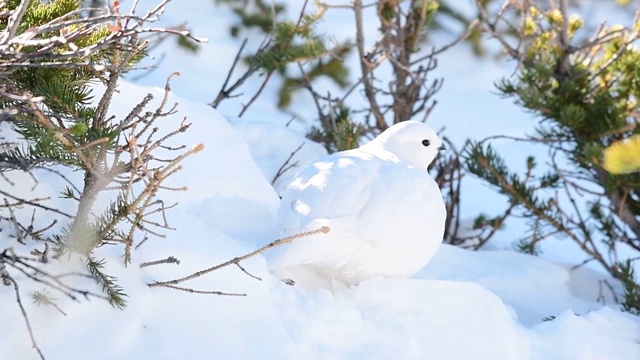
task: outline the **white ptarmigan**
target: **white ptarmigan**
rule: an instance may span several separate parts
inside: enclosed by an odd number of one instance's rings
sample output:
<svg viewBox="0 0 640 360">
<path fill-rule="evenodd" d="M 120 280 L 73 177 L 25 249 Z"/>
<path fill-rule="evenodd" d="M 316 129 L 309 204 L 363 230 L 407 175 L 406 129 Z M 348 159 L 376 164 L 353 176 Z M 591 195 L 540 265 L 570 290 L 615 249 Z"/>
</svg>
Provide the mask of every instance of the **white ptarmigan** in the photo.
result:
<svg viewBox="0 0 640 360">
<path fill-rule="evenodd" d="M 394 125 L 368 143 L 356 149 L 335 153 L 320 159 L 300 171 L 284 192 L 275 218 L 285 236 L 329 226 L 331 232 L 298 239 L 281 247 L 270 260 L 270 267 L 278 276 L 291 277 L 296 282 L 295 274 L 301 271 L 351 285 L 375 276 L 411 276 L 427 264 L 441 244 L 445 228 L 446 209 L 440 190 L 426 169 L 444 147 L 442 141 L 431 127 L 420 122 L 408 120 Z"/>
</svg>

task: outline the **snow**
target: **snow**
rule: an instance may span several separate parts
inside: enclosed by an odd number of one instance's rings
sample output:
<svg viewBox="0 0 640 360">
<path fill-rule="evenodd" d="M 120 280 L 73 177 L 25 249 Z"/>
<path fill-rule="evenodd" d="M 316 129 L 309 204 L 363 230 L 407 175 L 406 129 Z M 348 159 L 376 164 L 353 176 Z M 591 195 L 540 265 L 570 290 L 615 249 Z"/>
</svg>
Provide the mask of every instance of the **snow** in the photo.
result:
<svg viewBox="0 0 640 360">
<path fill-rule="evenodd" d="M 600 304 L 592 297 L 581 298 L 572 288 L 571 270 L 540 258 L 507 251 L 474 252 L 444 245 L 426 268 L 413 279 L 375 278 L 352 287 L 335 286 L 333 290 L 303 291 L 280 282 L 268 272 L 265 259 L 259 255 L 243 263 L 246 270 L 263 279 L 259 282 L 232 266 L 183 283 L 188 288 L 248 294 L 244 297 L 192 294 L 165 288 L 149 288 L 146 283 L 181 277 L 245 253 L 274 238 L 271 221 L 279 198 L 250 157 L 249 149 L 236 130 L 212 108 L 175 97 L 182 109 L 168 124 L 187 116 L 195 125 L 181 142 L 203 143 L 208 152 L 195 155 L 185 165 L 176 182 L 190 185 L 187 193 L 166 193 L 181 201 L 180 208 L 169 216 L 177 231 L 169 233 L 167 239 L 153 239 L 134 252 L 133 264 L 125 269 L 121 260 L 122 250 L 115 247 L 98 248 L 97 256 L 108 259 L 107 273 L 116 276 L 128 295 L 128 307 L 118 311 L 99 299 L 77 303 L 52 293 L 66 317 L 50 306 L 37 306 L 29 300 L 29 291 L 42 289 L 38 284 L 22 285 L 22 297 L 38 343 L 49 360 L 88 357 L 95 359 L 169 359 L 173 358 L 296 359 L 469 359 L 639 359 L 640 320 L 634 317 Z M 0 288 L 3 299 L 2 314 L 5 336 L 0 337 L 0 359 L 37 359 L 10 287 Z M 113 109 L 123 111 L 147 92 L 159 94 L 161 90 L 123 83 Z M 139 268 L 141 262 L 166 258 L 173 255 L 181 261 L 179 265 L 170 264 Z M 594 276 L 583 275 L 578 286 L 593 287 L 601 273 Z M 74 259 L 61 265 L 56 271 L 81 269 L 81 263 Z M 542 321 L 549 316 L 557 316 L 553 321 Z"/>
<path fill-rule="evenodd" d="M 293 290 L 291 296 L 296 297 L 301 304 L 286 314 L 296 333 L 293 358 L 334 359 L 416 359 L 420 358 L 439 359 L 491 358 L 508 359 L 524 359 L 528 351 L 529 341 L 498 297 L 477 284 L 434 280 L 381 278 L 366 281 L 357 286 L 334 294 L 322 292 L 301 296 Z M 478 303 L 482 310 L 478 312 Z"/>
<path fill-rule="evenodd" d="M 305 165 L 318 158 L 327 155 L 327 151 L 323 146 L 284 126 L 277 124 L 260 121 L 252 121 L 241 119 L 232 119 L 232 123 L 248 144 L 252 157 L 267 180 L 271 182 L 277 193 L 281 195 L 284 189 L 293 179 L 296 173 Z M 275 143 L 272 139 L 278 139 Z"/>
<path fill-rule="evenodd" d="M 167 202 L 178 201 L 180 205 L 168 214 L 171 226 L 178 228 L 163 239 L 153 238 L 133 253 L 133 262 L 128 268 L 122 264 L 122 247 L 101 247 L 96 255 L 107 260 L 106 273 L 116 276 L 128 295 L 128 307 L 119 311 L 100 299 L 73 301 L 49 288 L 48 292 L 66 316 L 51 306 L 38 306 L 32 302 L 31 293 L 45 286 L 27 281 L 9 268 L 21 287 L 21 296 L 37 342 L 47 359 L 382 359 L 486 360 L 503 359 L 551 360 L 598 359 L 640 359 L 640 318 L 621 312 L 604 281 L 616 285 L 607 275 L 595 270 L 508 251 L 475 252 L 443 245 L 429 264 L 413 278 L 375 278 L 349 288 L 336 283 L 331 290 L 305 291 L 282 283 L 270 274 L 262 254 L 243 262 L 243 267 L 262 281 L 249 277 L 233 265 L 180 284 L 193 289 L 244 293 L 248 296 L 225 296 L 193 294 L 160 287 L 148 288 L 150 282 L 174 279 L 220 263 L 258 248 L 276 238 L 274 215 L 280 199 L 270 183 L 282 162 L 305 139 L 301 133 L 277 121 L 268 102 L 258 103 L 252 122 L 229 121 L 205 104 L 222 81 L 238 46 L 226 43 L 216 52 L 223 25 L 210 26 L 212 11 L 220 11 L 209 0 L 202 0 L 182 9 L 176 0 L 167 12 L 176 21 L 189 18 L 192 26 L 214 40 L 202 50 L 209 62 L 195 60 L 177 50 L 143 82 L 160 87 L 169 73 L 180 69 L 185 76 L 173 79 L 175 93 L 170 101 L 179 101 L 178 113 L 162 121 L 168 131 L 186 117 L 194 126 L 176 139 L 177 144 L 205 144 L 205 150 L 183 161 L 183 170 L 172 180 L 174 185 L 189 186 L 186 192 L 166 192 L 161 195 Z M 0 286 L 0 360 L 37 359 L 11 286 Z M 437 109 L 448 118 L 456 118 L 455 110 L 473 112 L 461 133 L 474 127 L 473 117 L 484 111 L 496 115 L 504 104 L 491 95 L 492 103 L 459 106 L 446 94 Z M 160 97 L 163 90 L 124 82 L 109 112 L 123 115 L 149 91 Z M 29 176 L 10 174 L 25 194 L 53 195 L 52 204 L 69 207 L 54 195 L 62 185 L 45 172 L 36 174 L 41 181 L 34 190 Z M 474 97 L 479 103 L 489 98 L 484 88 L 474 92 L 470 84 L 462 85 L 469 72 L 449 78 L 447 84 L 461 83 L 445 90 L 452 92 L 463 86 L 465 102 Z M 84 268 L 81 261 L 74 257 L 47 265 L 46 270 L 57 274 Z M 296 159 L 301 167 L 324 153 L 310 141 Z M 471 208 L 482 209 L 496 205 L 483 196 L 486 190 L 479 186 Z M 181 263 L 139 268 L 140 263 L 175 256 Z M 71 284 L 100 293 L 92 280 L 69 278 Z M 20 246 L 3 230 L 0 241 Z M 442 62 L 445 69 L 463 64 Z M 30 217 L 29 211 L 18 216 Z"/>
<path fill-rule="evenodd" d="M 169 191 L 162 196 L 167 203 L 178 202 L 185 207 L 181 210 L 200 218 L 204 216 L 213 229 L 226 233 L 249 233 L 252 227 L 259 227 L 271 219 L 272 213 L 279 204 L 279 199 L 277 194 L 268 182 L 264 181 L 261 170 L 252 159 L 251 153 L 246 141 L 225 118 L 206 104 L 179 98 L 172 98 L 166 103 L 171 104 L 177 102 L 180 110 L 176 115 L 158 121 L 169 130 L 174 130 L 183 119 L 192 124 L 186 133 L 175 137 L 169 145 L 179 146 L 185 144 L 190 147 L 200 143 L 204 144 L 204 150 L 185 159 L 180 165 L 193 172 L 181 171 L 168 179 L 166 185 L 172 187 L 188 186 L 188 191 Z M 145 88 L 123 81 L 118 88 L 120 92 L 116 97 L 117 104 L 114 108 L 113 115 L 123 116 L 149 92 L 155 97 L 148 107 L 154 110 L 165 92 L 162 88 Z M 180 76 L 171 82 L 180 82 Z"/>
<path fill-rule="evenodd" d="M 638 328 L 623 315 L 605 307 L 600 310 L 581 316 L 576 315 L 570 311 L 566 311 L 552 321 L 537 325 L 533 329 L 537 334 L 535 344 L 537 351 L 533 359 L 605 359 L 612 360 L 638 358 Z"/>
<path fill-rule="evenodd" d="M 458 281 L 465 281 L 477 283 L 498 295 L 506 304 L 515 310 L 519 321 L 525 325 L 534 325 L 550 316 L 557 316 L 568 308 L 580 314 L 585 314 L 602 306 L 595 301 L 599 294 L 579 294 L 571 288 L 598 288 L 598 281 L 607 277 L 599 273 L 586 274 L 577 285 L 572 270 L 544 259 L 510 251 L 492 251 L 472 252 L 448 245 L 442 245 L 438 254 L 417 276 L 425 278 Z M 610 292 L 602 292 L 607 303 L 613 303 Z M 510 286 L 505 286 L 506 281 Z M 496 266 L 491 264 L 501 264 Z"/>
</svg>

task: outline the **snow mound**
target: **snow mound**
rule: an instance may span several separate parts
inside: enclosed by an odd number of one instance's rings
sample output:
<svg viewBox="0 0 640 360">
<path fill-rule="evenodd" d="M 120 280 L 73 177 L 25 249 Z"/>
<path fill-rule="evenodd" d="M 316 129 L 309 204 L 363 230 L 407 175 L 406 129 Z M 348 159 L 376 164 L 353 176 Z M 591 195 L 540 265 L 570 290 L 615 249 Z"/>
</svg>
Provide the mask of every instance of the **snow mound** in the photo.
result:
<svg viewBox="0 0 640 360">
<path fill-rule="evenodd" d="M 327 155 L 326 149 L 321 145 L 282 125 L 257 121 L 249 121 L 241 119 L 236 119 L 231 122 L 244 137 L 250 149 L 251 155 L 260 168 L 266 180 L 272 183 L 278 194 L 282 194 L 285 187 L 290 183 L 297 172 L 317 158 Z"/>
<path fill-rule="evenodd" d="M 283 292 L 278 307 L 292 340 L 292 358 L 303 359 L 436 359 L 525 359 L 530 345 L 526 333 L 515 321 L 497 296 L 476 284 L 433 280 L 386 278 L 378 278 L 366 281 L 357 286 L 332 293 L 324 290 L 308 294 L 300 293 L 293 289 Z"/>
<path fill-rule="evenodd" d="M 179 202 L 183 210 L 196 217 L 204 217 L 211 227 L 231 235 L 240 236 L 254 233 L 251 228 L 262 230 L 271 219 L 279 203 L 279 198 L 268 182 L 263 180 L 260 169 L 252 159 L 251 153 L 245 140 L 226 119 L 208 105 L 184 99 L 171 94 L 167 104 L 171 105 L 178 102 L 177 114 L 158 120 L 158 125 L 172 130 L 185 119 L 192 124 L 186 132 L 175 137 L 170 144 L 177 146 L 185 145 L 189 148 L 203 142 L 205 146 L 202 151 L 185 159 L 181 164 L 183 169 L 168 179 L 166 185 L 177 187 L 187 186 L 189 191 L 169 191 L 162 195 L 165 200 Z M 115 116 L 125 116 L 148 92 L 155 97 L 147 109 L 154 109 L 164 94 L 164 90 L 156 87 L 143 87 L 122 81 L 119 86 L 119 92 L 114 97 L 114 102 L 110 110 Z M 172 84 L 184 82 L 179 76 L 172 80 Z"/>
<path fill-rule="evenodd" d="M 552 360 L 595 359 L 636 360 L 640 358 L 640 319 L 600 305 L 574 288 L 590 286 L 587 276 L 575 283 L 567 268 L 535 257 L 509 252 L 472 252 L 443 245 L 430 264 L 415 279 L 377 278 L 349 288 L 337 286 L 332 292 L 324 290 L 305 292 L 275 280 L 268 272 L 264 258 L 259 255 L 241 264 L 262 282 L 250 277 L 235 267 L 225 268 L 180 284 L 197 290 L 246 293 L 247 297 L 195 294 L 164 288 L 148 288 L 149 282 L 175 279 L 215 265 L 255 249 L 257 241 L 272 240 L 269 225 L 279 198 L 253 161 L 244 139 L 210 107 L 172 97 L 171 101 L 180 101 L 179 114 L 165 121 L 170 129 L 186 115 L 195 125 L 178 141 L 190 145 L 203 142 L 206 150 L 186 160 L 174 184 L 189 187 L 188 192 L 171 192 L 166 195 L 181 203 L 169 216 L 170 224 L 178 229 L 163 239 L 151 239 L 133 253 L 133 263 L 125 268 L 120 247 L 100 247 L 95 256 L 107 259 L 106 273 L 117 277 L 128 295 L 128 307 L 120 311 L 97 299 L 75 302 L 49 289 L 51 296 L 66 316 L 51 306 L 36 306 L 30 297 L 33 290 L 42 290 L 43 285 L 25 281 L 11 267 L 7 270 L 21 282 L 21 296 L 37 341 L 47 359 L 240 359 L 374 359 L 493 360 L 497 359 Z M 12 286 L 0 286 L 0 321 L 4 333 L 0 338 L 0 360 L 39 359 L 31 344 Z M 163 90 L 143 88 L 123 83 L 111 111 L 122 115 L 150 90 L 159 98 Z M 81 260 L 74 258 L 49 264 L 46 271 L 65 273 L 83 268 Z M 175 256 L 181 263 L 139 268 L 140 263 Z M 552 315 L 557 317 L 549 322 L 541 320 Z M 85 281 L 70 284 L 85 287 Z M 93 291 L 99 291 L 92 279 Z M 2 242 L 16 241 L 5 237 Z"/>
<path fill-rule="evenodd" d="M 589 313 L 584 316 L 579 316 L 570 311 L 565 311 L 552 321 L 542 323 L 534 327 L 535 335 L 533 360 L 552 360 L 599 359 L 616 360 L 640 358 L 640 324 L 636 318 L 605 307 L 599 310 Z"/>
<path fill-rule="evenodd" d="M 556 316 L 569 309 L 579 314 L 585 314 L 592 310 L 601 308 L 602 304 L 597 302 L 597 295 L 580 289 L 598 288 L 598 280 L 603 279 L 611 280 L 608 276 L 598 273 L 593 274 L 589 277 L 582 277 L 579 284 L 572 283 L 572 270 L 544 259 L 511 251 L 471 251 L 448 245 L 442 245 L 435 257 L 416 277 L 420 278 L 475 282 L 495 293 L 509 306 L 516 310 L 519 321 L 526 325 L 534 325 L 551 316 Z M 591 298 L 582 297 L 587 294 L 595 296 Z"/>
</svg>

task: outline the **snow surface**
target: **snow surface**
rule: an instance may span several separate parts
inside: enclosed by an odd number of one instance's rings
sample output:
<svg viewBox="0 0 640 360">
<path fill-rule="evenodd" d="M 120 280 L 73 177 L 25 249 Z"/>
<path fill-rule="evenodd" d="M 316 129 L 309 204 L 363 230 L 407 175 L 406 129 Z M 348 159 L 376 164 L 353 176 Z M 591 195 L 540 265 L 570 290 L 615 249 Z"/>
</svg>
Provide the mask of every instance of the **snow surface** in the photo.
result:
<svg viewBox="0 0 640 360">
<path fill-rule="evenodd" d="M 572 274 L 567 268 L 539 258 L 506 251 L 474 252 L 443 245 L 433 261 L 413 279 L 374 278 L 351 288 L 336 286 L 333 291 L 321 290 L 308 292 L 286 285 L 269 274 L 264 257 L 258 255 L 242 264 L 249 272 L 263 279 L 259 282 L 231 266 L 183 284 L 194 289 L 247 293 L 246 297 L 191 294 L 164 288 L 149 288 L 146 283 L 183 276 L 247 252 L 274 238 L 272 218 L 279 199 L 250 157 L 249 149 L 235 129 L 218 113 L 207 106 L 174 97 L 181 104 L 181 112 L 167 122 L 177 121 L 185 114 L 195 125 L 183 140 L 188 144 L 203 143 L 208 152 L 190 158 L 175 183 L 186 183 L 191 189 L 185 194 L 166 193 L 181 199 L 180 208 L 169 215 L 173 226 L 179 228 L 165 239 L 153 239 L 134 252 L 133 264 L 126 269 L 122 263 L 122 249 L 113 247 L 99 248 L 96 254 L 109 260 L 106 272 L 117 277 L 129 296 L 127 308 L 118 311 L 99 299 L 77 303 L 49 290 L 66 317 L 51 306 L 37 306 L 30 301 L 29 290 L 41 290 L 41 285 L 22 285 L 24 303 L 37 340 L 48 359 L 92 358 L 97 359 L 515 359 L 640 359 L 640 319 L 599 304 L 594 297 L 580 297 L 572 288 Z M 37 359 L 11 288 L 1 286 L 0 295 L 4 299 L 0 311 L 5 336 L 0 337 L 0 359 Z M 148 91 L 160 95 L 160 90 L 123 83 L 113 109 L 121 113 Z M 139 268 L 138 263 L 175 256 L 182 263 Z M 76 258 L 50 269 L 62 272 L 83 268 Z M 594 287 L 602 275 L 581 277 L 580 287 Z M 542 321 L 549 316 L 557 316 L 553 321 Z"/>
<path fill-rule="evenodd" d="M 264 256 L 259 255 L 241 264 L 263 281 L 255 280 L 232 266 L 184 283 L 194 289 L 246 293 L 246 297 L 192 294 L 164 288 L 148 288 L 147 283 L 180 277 L 246 253 L 275 239 L 274 213 L 279 203 L 278 193 L 270 186 L 274 174 L 303 138 L 295 125 L 288 129 L 276 120 L 272 101 L 258 102 L 248 118 L 272 125 L 240 124 L 234 119 L 233 126 L 207 105 L 221 84 L 238 47 L 225 34 L 229 12 L 215 7 L 210 0 L 193 0 L 188 7 L 173 1 L 164 21 L 178 23 L 186 19 L 199 35 L 208 36 L 212 43 L 203 46 L 198 58 L 166 45 L 167 60 L 142 82 L 160 87 L 169 73 L 179 69 L 184 76 L 173 81 L 180 112 L 166 121 L 169 130 L 186 115 L 194 127 L 176 141 L 190 146 L 203 142 L 206 150 L 184 161 L 184 169 L 174 177 L 174 185 L 188 185 L 188 192 L 167 192 L 161 195 L 166 201 L 177 200 L 181 204 L 168 214 L 171 225 L 178 228 L 164 239 L 151 239 L 133 254 L 133 265 L 123 267 L 121 247 L 102 247 L 96 254 L 109 260 L 105 272 L 116 276 L 128 295 L 128 307 L 120 311 L 97 299 L 76 303 L 51 290 L 47 291 L 66 316 L 51 306 L 38 306 L 31 301 L 31 290 L 42 290 L 44 286 L 21 280 L 21 295 L 36 338 L 47 359 L 406 359 L 463 360 L 528 359 L 533 360 L 640 359 L 640 318 L 618 311 L 608 287 L 602 284 L 609 277 L 589 268 L 572 269 L 569 265 L 509 251 L 474 252 L 444 245 L 429 264 L 412 279 L 375 278 L 349 288 L 336 285 L 333 290 L 304 291 L 286 285 L 269 274 Z M 453 52 L 441 62 L 442 75 L 450 74 L 437 106 L 435 125 L 453 117 L 465 122 L 455 134 L 460 137 L 499 126 L 509 132 L 522 132 L 523 126 L 512 120 L 507 128 L 499 118 L 526 117 L 489 92 L 497 70 L 489 63 L 470 74 L 467 62 L 456 60 L 460 53 Z M 11 286 L 0 286 L 0 360 L 37 359 Z M 110 112 L 122 115 L 149 91 L 159 97 L 162 89 L 141 87 L 124 82 Z M 30 179 L 16 172 L 14 179 L 27 194 L 54 194 L 60 183 L 42 181 L 32 191 Z M 473 186 L 478 196 L 468 205 L 471 213 L 496 206 L 482 186 Z M 48 265 L 47 270 L 58 273 L 83 269 L 79 258 Z M 311 143 L 298 159 L 301 166 L 315 159 L 323 151 Z M 140 268 L 139 263 L 176 256 L 179 263 Z M 74 278 L 72 283 L 98 291 L 94 284 Z M 64 208 L 68 204 L 54 197 L 51 201 Z M 49 181 L 52 176 L 38 172 L 39 179 Z M 7 243 L 6 233 L 0 231 L 0 241 Z M 517 236 L 519 229 L 511 229 L 511 236 Z"/>
<path fill-rule="evenodd" d="M 327 150 L 321 145 L 310 140 L 301 134 L 282 125 L 260 121 L 253 121 L 242 119 L 232 119 L 232 123 L 246 140 L 253 158 L 265 177 L 280 195 L 286 186 L 292 181 L 294 176 L 302 167 L 311 161 L 327 154 Z"/>
</svg>

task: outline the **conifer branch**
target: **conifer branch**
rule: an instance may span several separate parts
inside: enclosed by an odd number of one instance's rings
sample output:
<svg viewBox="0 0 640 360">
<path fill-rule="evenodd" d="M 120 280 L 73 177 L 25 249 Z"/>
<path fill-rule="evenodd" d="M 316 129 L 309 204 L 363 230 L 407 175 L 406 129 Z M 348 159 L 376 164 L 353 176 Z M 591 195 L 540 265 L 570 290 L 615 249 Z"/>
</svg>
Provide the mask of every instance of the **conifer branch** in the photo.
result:
<svg viewBox="0 0 640 360">
<path fill-rule="evenodd" d="M 640 59 L 640 51 L 632 46 L 640 37 L 637 21 L 640 13 L 635 14 L 633 25 L 626 27 L 609 27 L 602 23 L 590 39 L 576 40 L 576 34 L 584 25 L 584 19 L 569 13 L 569 1 L 549 1 L 549 9 L 532 2 L 523 7 L 521 2 L 505 1 L 496 16 L 490 18 L 480 1 L 476 2 L 481 13 L 484 30 L 496 38 L 507 54 L 518 62 L 515 76 L 499 83 L 497 87 L 503 95 L 515 98 L 517 103 L 540 118 L 535 135 L 512 140 L 540 144 L 548 148 L 551 172 L 536 179 L 522 179 L 508 171 L 504 162 L 488 146 L 472 145 L 467 155 L 469 171 L 489 182 L 507 196 L 514 212 L 530 220 L 530 234 L 519 244 L 524 251 L 534 250 L 535 244 L 551 236 L 560 235 L 568 238 L 581 248 L 587 258 L 583 263 L 595 261 L 624 284 L 625 294 L 621 299 L 628 312 L 640 309 L 640 299 L 637 295 L 638 280 L 633 277 L 633 260 L 620 259 L 619 246 L 623 245 L 640 252 L 640 203 L 638 199 L 640 178 L 637 174 L 611 175 L 603 167 L 603 150 L 617 141 L 637 135 L 639 131 L 633 123 L 637 117 L 638 88 L 627 86 L 638 77 L 628 69 Z M 508 14 L 516 14 L 520 24 L 512 25 Z M 512 29 L 511 35 L 499 32 L 498 27 Z M 528 168 L 535 166 L 534 158 L 527 159 Z M 564 196 L 564 201 L 559 200 L 559 190 Z M 512 35 L 518 43 L 506 39 Z"/>
<path fill-rule="evenodd" d="M 128 14 L 121 14 L 117 5 L 100 15 L 91 11 L 87 18 L 77 1 L 36 2 L 24 0 L 8 4 L 10 15 L 0 33 L 0 96 L 3 100 L 0 121 L 9 123 L 25 141 L 6 147 L 0 135 L 0 180 L 9 186 L 0 186 L 0 226 L 15 242 L 0 250 L 0 278 L 5 285 L 15 284 L 16 297 L 35 347 L 39 351 L 19 293 L 20 289 L 7 269 L 18 272 L 24 280 L 42 284 L 74 301 L 91 297 L 107 300 L 114 306 L 124 308 L 126 295 L 114 278 L 103 271 L 104 261 L 95 259 L 92 253 L 95 247 L 109 243 L 123 244 L 126 262 L 130 261 L 133 241 L 137 234 L 165 236 L 156 229 L 170 230 L 165 211 L 170 207 L 157 197 L 164 181 L 181 169 L 180 163 L 184 158 L 201 150 L 201 144 L 186 150 L 184 146 L 169 146 L 166 142 L 190 128 L 184 119 L 175 131 L 166 133 L 154 127 L 154 122 L 160 118 L 175 114 L 177 104 L 166 107 L 169 97 L 169 76 L 159 108 L 142 114 L 152 97 L 147 95 L 123 120 L 107 114 L 121 74 L 135 67 L 148 43 L 146 37 L 153 34 L 176 34 L 200 41 L 185 29 L 168 29 L 150 26 L 163 12 L 170 0 L 163 0 L 143 16 L 136 15 L 137 0 Z M 67 213 L 46 203 L 49 198 L 30 198 L 21 194 L 20 184 L 5 175 L 5 171 L 20 170 L 39 183 L 31 172 L 36 169 L 44 169 L 64 180 L 67 185 L 61 190 L 62 198 L 78 202 L 75 213 Z M 86 262 L 88 274 L 70 273 L 59 275 L 43 270 L 42 263 L 61 261 L 61 256 L 70 251 L 78 252 Z M 70 286 L 69 275 L 92 278 L 100 284 L 105 295 Z M 103 213 L 96 206 L 97 196 L 110 189 L 117 189 L 119 194 Z M 91 105 L 91 81 L 104 83 L 105 91 L 96 106 Z M 84 186 L 78 186 L 62 172 L 50 166 L 84 173 Z M 32 294 L 37 304 L 53 306 L 64 313 L 44 291 Z M 58 215 L 43 226 L 35 226 L 35 219 L 43 214 L 42 210 Z M 22 221 L 20 212 L 31 207 L 31 220 Z M 63 2 L 70 9 L 63 15 L 54 6 Z M 166 155 L 164 159 L 156 155 L 160 148 Z M 63 222 L 62 230 L 57 230 L 54 225 Z"/>
<path fill-rule="evenodd" d="M 126 300 L 124 299 L 127 295 L 124 293 L 124 289 L 118 285 L 117 285 L 115 277 L 108 275 L 101 271 L 106 261 L 102 260 L 97 260 L 90 256 L 87 259 L 87 267 L 92 276 L 102 288 L 102 291 L 107 294 L 109 303 L 113 306 L 121 309 L 126 306 Z"/>
</svg>

